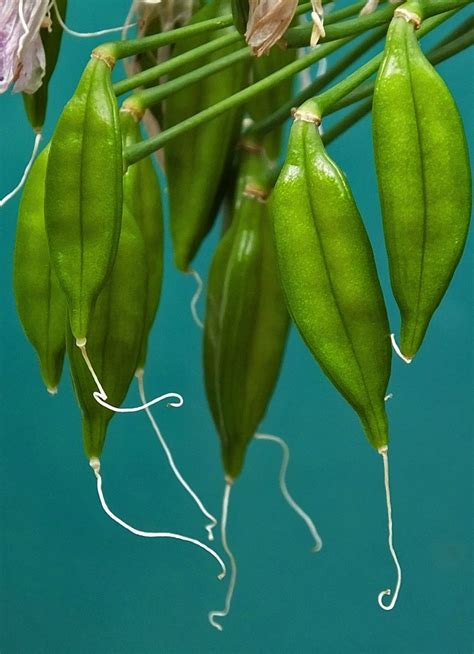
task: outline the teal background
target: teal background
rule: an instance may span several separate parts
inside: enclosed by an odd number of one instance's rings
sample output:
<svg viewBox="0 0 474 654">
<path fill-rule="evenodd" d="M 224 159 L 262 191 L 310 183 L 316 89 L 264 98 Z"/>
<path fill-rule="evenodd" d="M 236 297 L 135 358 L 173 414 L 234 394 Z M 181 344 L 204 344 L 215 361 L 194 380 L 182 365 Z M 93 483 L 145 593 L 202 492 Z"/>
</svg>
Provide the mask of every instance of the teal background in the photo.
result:
<svg viewBox="0 0 474 654">
<path fill-rule="evenodd" d="M 285 436 L 292 448 L 288 482 L 291 491 L 315 520 L 325 542 L 321 554 L 310 554 L 311 539 L 304 525 L 282 500 L 277 483 L 281 452 L 272 443 L 256 442 L 250 446 L 245 470 L 232 492 L 228 537 L 239 562 L 239 577 L 232 610 L 220 634 L 207 624 L 207 611 L 222 607 L 227 582 L 217 582 L 215 562 L 202 551 L 177 541 L 138 539 L 110 521 L 100 509 L 91 472 L 82 451 L 79 416 L 66 371 L 58 397 L 51 398 L 42 387 L 34 356 L 15 315 L 11 278 L 17 197 L 0 211 L 1 376 L 0 437 L 1 530 L 0 535 L 0 650 L 2 654 L 143 654 L 160 653 L 299 654 L 467 654 L 472 652 L 472 546 L 472 396 L 472 238 L 446 297 L 433 320 L 423 348 L 410 367 L 395 359 L 389 390 L 395 395 L 389 406 L 392 439 L 390 452 L 395 542 L 405 576 L 398 604 L 390 614 L 378 609 L 377 592 L 395 583 L 395 573 L 386 545 L 386 517 L 381 458 L 368 446 L 356 417 L 323 376 L 294 330 L 291 334 L 281 378 L 261 430 Z M 217 439 L 206 407 L 201 370 L 201 335 L 190 318 L 189 301 L 195 287 L 192 278 L 174 272 L 168 248 L 163 299 L 151 342 L 146 380 L 149 397 L 174 389 L 184 395 L 185 405 L 179 411 L 160 407 L 154 412 L 185 476 L 213 512 L 219 514 L 223 484 Z M 114 418 L 102 459 L 105 492 L 112 509 L 133 525 L 144 530 L 172 530 L 205 539 L 204 520 L 190 498 L 174 480 L 144 414 Z M 372 238 L 393 328 L 398 331 L 398 314 L 389 291 L 373 165 L 368 118 L 332 145 L 329 151 L 347 174 Z M 33 142 L 19 96 L 0 97 L 0 195 L 17 183 Z M 71 95 L 95 40 L 80 40 L 66 35 L 52 86 L 46 134 L 48 139 L 62 106 Z M 471 143 L 473 134 L 472 54 L 465 53 L 438 67 L 459 104 Z M 125 0 L 71 2 L 68 22 L 74 29 L 91 30 L 120 24 L 128 8 Z M 195 263 L 204 276 L 217 237 L 214 232 Z M 126 404 L 138 403 L 137 390 L 132 387 Z"/>
</svg>

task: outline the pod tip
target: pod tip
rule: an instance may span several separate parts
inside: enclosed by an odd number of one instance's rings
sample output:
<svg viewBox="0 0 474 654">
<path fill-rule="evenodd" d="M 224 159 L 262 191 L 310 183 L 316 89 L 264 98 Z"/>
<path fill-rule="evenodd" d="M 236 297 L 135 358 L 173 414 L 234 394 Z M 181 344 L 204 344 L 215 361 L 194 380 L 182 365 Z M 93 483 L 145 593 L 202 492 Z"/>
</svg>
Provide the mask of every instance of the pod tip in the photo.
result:
<svg viewBox="0 0 474 654">
<path fill-rule="evenodd" d="M 90 466 L 93 470 L 96 477 L 99 475 L 100 471 L 100 460 L 96 457 L 92 457 L 89 461 Z"/>
<path fill-rule="evenodd" d="M 58 389 L 55 385 L 55 387 L 47 387 L 47 391 L 49 394 L 54 396 L 55 395 L 58 393 Z"/>
</svg>

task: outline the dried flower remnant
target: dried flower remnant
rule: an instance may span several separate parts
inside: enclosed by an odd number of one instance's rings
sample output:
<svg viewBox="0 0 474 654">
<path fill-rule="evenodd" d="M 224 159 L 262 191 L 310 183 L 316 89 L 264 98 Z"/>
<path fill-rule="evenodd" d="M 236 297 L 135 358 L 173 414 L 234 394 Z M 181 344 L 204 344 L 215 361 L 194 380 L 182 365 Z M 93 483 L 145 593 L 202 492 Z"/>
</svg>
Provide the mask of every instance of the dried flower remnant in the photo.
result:
<svg viewBox="0 0 474 654">
<path fill-rule="evenodd" d="M 311 16 L 313 23 L 313 27 L 311 35 L 310 42 L 311 47 L 315 47 L 317 44 L 320 38 L 325 36 L 325 31 L 323 23 L 324 17 L 324 10 L 322 4 L 322 0 L 312 0 L 312 11 Z"/>
<path fill-rule="evenodd" d="M 40 29 L 47 18 L 50 4 L 50 0 L 3 0 L 0 7 L 0 93 L 4 92 L 14 83 L 13 92 L 35 93 L 41 85 L 46 65 L 44 50 L 40 35 Z"/>
<path fill-rule="evenodd" d="M 379 0 L 367 0 L 367 1 L 363 8 L 361 9 L 360 14 L 361 16 L 368 15 L 372 13 L 377 9 L 379 2 Z"/>
<path fill-rule="evenodd" d="M 249 7 L 249 17 L 245 35 L 247 43 L 252 47 L 253 53 L 257 56 L 264 54 L 276 43 L 280 40 L 292 21 L 298 4 L 298 0 L 250 0 Z M 318 42 L 320 37 L 325 35 L 323 24 L 323 9 L 321 0 L 312 0 L 312 11 L 311 15 L 313 23 L 310 45 L 314 47 Z"/>
<path fill-rule="evenodd" d="M 249 17 L 245 35 L 247 43 L 251 46 L 253 52 L 256 56 L 260 56 L 268 51 L 275 43 L 279 41 L 288 27 L 292 20 L 299 0 L 250 0 L 249 7 Z"/>
</svg>

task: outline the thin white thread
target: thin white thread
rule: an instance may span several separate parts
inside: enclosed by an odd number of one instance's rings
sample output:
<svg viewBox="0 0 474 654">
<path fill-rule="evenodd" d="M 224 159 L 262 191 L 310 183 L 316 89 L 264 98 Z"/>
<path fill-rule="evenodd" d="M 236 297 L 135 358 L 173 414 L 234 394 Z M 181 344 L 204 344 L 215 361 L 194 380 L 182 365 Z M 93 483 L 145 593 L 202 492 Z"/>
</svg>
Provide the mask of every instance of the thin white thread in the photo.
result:
<svg viewBox="0 0 474 654">
<path fill-rule="evenodd" d="M 217 519 L 210 513 L 209 513 L 196 493 L 191 488 L 182 476 L 175 463 L 171 452 L 150 410 L 147 406 L 145 411 L 159 440 L 173 472 L 180 483 L 193 499 L 201 511 L 211 522 L 205 527 L 208 533 L 208 537 L 210 541 L 214 541 L 213 529 L 217 523 Z M 142 403 L 146 405 L 146 399 L 144 385 L 144 371 L 140 369 L 136 373 L 139 393 Z"/>
<path fill-rule="evenodd" d="M 409 364 L 412 362 L 412 358 L 406 357 L 401 351 L 396 341 L 394 332 L 390 334 L 390 335 L 392 346 L 395 352 L 405 363 Z"/>
<path fill-rule="evenodd" d="M 224 549 L 230 561 L 231 567 L 231 574 L 228 589 L 226 595 L 224 609 L 216 611 L 209 612 L 208 617 L 211 625 L 220 631 L 224 630 L 222 625 L 215 620 L 216 617 L 223 617 L 227 616 L 230 610 L 233 595 L 236 583 L 237 575 L 237 563 L 234 555 L 229 547 L 227 540 L 227 522 L 229 505 L 229 501 L 232 484 L 231 480 L 226 480 L 226 484 L 223 497 L 221 525 L 221 536 Z"/>
<path fill-rule="evenodd" d="M 203 289 L 203 281 L 201 277 L 197 271 L 193 269 L 190 269 L 188 274 L 192 275 L 194 277 L 197 286 L 190 303 L 191 312 L 193 319 L 195 323 L 200 329 L 204 329 L 204 325 L 198 314 L 197 308 L 197 304 L 201 296 Z"/>
<path fill-rule="evenodd" d="M 384 605 L 383 598 L 386 596 L 390 596 L 392 593 L 390 587 L 378 594 L 378 603 L 381 608 L 386 611 L 389 611 L 393 609 L 397 601 L 402 581 L 402 572 L 393 544 L 393 533 L 392 512 L 390 495 L 389 474 L 388 449 L 387 447 L 383 447 L 378 450 L 383 459 L 384 473 L 384 480 L 386 499 L 388 526 L 388 541 L 389 549 L 397 571 L 397 581 L 393 597 L 388 605 Z"/>
<path fill-rule="evenodd" d="M 58 9 L 56 0 L 54 0 L 53 4 L 58 21 L 65 32 L 71 35 L 76 37 L 85 38 L 94 37 L 116 32 L 122 32 L 124 28 L 128 29 L 136 25 L 136 23 L 129 24 L 125 26 L 123 25 L 119 27 L 106 29 L 93 32 L 78 32 L 73 30 L 66 25 L 63 20 Z"/>
<path fill-rule="evenodd" d="M 168 402 L 167 406 L 178 408 L 182 406 L 184 402 L 183 398 L 180 394 L 172 392 L 161 395 L 148 402 L 136 407 L 116 407 L 106 402 L 107 396 L 88 357 L 84 340 L 75 343 L 79 348 L 98 390 L 93 393 L 94 399 L 102 406 L 116 413 L 132 413 L 147 410 L 147 408 L 168 399 L 173 399 L 173 401 Z"/>
<path fill-rule="evenodd" d="M 35 159 L 36 158 L 40 143 L 42 137 L 41 133 L 36 133 L 35 139 L 33 148 L 32 153 L 21 178 L 20 181 L 15 188 L 0 200 L 0 207 L 2 207 L 13 197 L 14 197 L 23 186 L 27 178 Z"/>
<path fill-rule="evenodd" d="M 224 578 L 226 574 L 226 567 L 224 562 L 218 554 L 210 547 L 196 539 L 179 534 L 168 532 L 147 532 L 139 530 L 129 525 L 113 513 L 108 506 L 105 500 L 102 489 L 102 478 L 100 474 L 100 461 L 95 458 L 88 461 L 95 474 L 97 482 L 97 491 L 101 505 L 105 513 L 115 522 L 135 535 L 148 538 L 170 538 L 192 543 L 203 549 L 213 556 L 218 562 L 222 569 L 218 576 L 220 580 Z"/>
<path fill-rule="evenodd" d="M 385 402 L 392 399 L 393 397 L 393 393 L 388 393 L 388 394 L 384 396 L 384 400 Z"/>
<path fill-rule="evenodd" d="M 261 440 L 268 440 L 279 444 L 282 449 L 283 453 L 282 461 L 279 476 L 279 483 L 282 494 L 289 505 L 303 520 L 306 524 L 311 534 L 315 541 L 315 544 L 310 551 L 317 552 L 323 548 L 323 542 L 314 523 L 308 514 L 298 505 L 289 492 L 286 482 L 286 475 L 290 457 L 289 445 L 280 437 L 268 434 L 257 433 L 254 438 Z"/>
</svg>

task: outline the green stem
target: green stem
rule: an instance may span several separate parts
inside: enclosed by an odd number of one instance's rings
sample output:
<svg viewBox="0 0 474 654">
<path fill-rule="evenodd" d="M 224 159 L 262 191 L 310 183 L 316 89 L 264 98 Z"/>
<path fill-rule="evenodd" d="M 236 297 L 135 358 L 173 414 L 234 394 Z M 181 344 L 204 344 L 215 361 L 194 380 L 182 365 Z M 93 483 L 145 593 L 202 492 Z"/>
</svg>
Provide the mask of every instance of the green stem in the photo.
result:
<svg viewBox="0 0 474 654">
<path fill-rule="evenodd" d="M 288 78 L 327 56 L 348 42 L 350 38 L 346 38 L 323 45 L 256 83 L 219 102 L 153 137 L 138 144 L 129 146 L 124 153 L 125 163 L 129 165 L 147 156 L 162 147 L 168 142 L 187 131 L 207 122 L 229 110 L 245 104 L 260 93 L 267 91 Z"/>
<path fill-rule="evenodd" d="M 223 57 L 204 66 L 198 68 L 182 76 L 149 89 L 142 90 L 134 94 L 123 102 L 123 106 L 131 110 L 137 116 L 143 115 L 146 109 L 157 104 L 167 97 L 180 91 L 190 85 L 206 78 L 224 69 L 249 59 L 252 57 L 252 52 L 248 46 Z"/>
<path fill-rule="evenodd" d="M 385 26 L 376 30 L 369 36 L 347 53 L 338 61 L 329 68 L 325 74 L 317 78 L 297 95 L 284 104 L 276 111 L 264 119 L 257 122 L 250 126 L 244 133 L 246 135 L 264 135 L 271 131 L 283 123 L 290 116 L 292 108 L 299 105 L 317 93 L 331 82 L 341 73 L 345 70 L 368 51 L 372 47 L 385 35 L 386 31 Z"/>
<path fill-rule="evenodd" d="M 130 77 L 130 78 L 117 82 L 113 87 L 115 94 L 119 96 L 131 90 L 157 82 L 163 76 L 212 53 L 241 41 L 243 42 L 243 38 L 239 33 L 235 32 L 215 39 L 205 44 L 161 63 Z"/>
<path fill-rule="evenodd" d="M 367 16 L 361 16 L 332 25 L 327 25 L 325 37 L 320 39 L 321 44 L 349 36 L 355 36 L 378 26 L 387 24 L 391 19 L 395 9 L 394 5 L 390 4 Z M 285 39 L 289 47 L 303 47 L 308 45 L 312 29 L 312 25 L 307 25 L 289 29 L 285 35 Z"/>
<path fill-rule="evenodd" d="M 334 107 L 344 98 L 352 92 L 377 71 L 383 58 L 383 53 L 380 53 L 343 80 L 318 96 L 307 101 L 298 109 L 302 112 L 314 115 L 319 120 L 324 116 L 334 111 Z M 417 39 L 422 38 L 449 18 L 461 8 L 452 10 L 424 21 L 417 33 Z"/>
<path fill-rule="evenodd" d="M 157 82 L 162 76 L 180 68 L 220 49 L 244 40 L 241 35 L 236 32 L 234 33 L 225 35 L 176 57 L 159 64 L 135 75 L 114 85 L 114 91 L 117 96 L 141 86 L 147 86 L 152 83 Z M 362 0 L 341 10 L 329 14 L 325 20 L 325 24 L 329 25 L 357 13 L 366 2 Z M 306 3 L 298 6 L 296 15 L 307 12 L 311 7 L 311 3 Z"/>
<path fill-rule="evenodd" d="M 140 54 L 149 50 L 153 50 L 163 46 L 172 44 L 204 33 L 221 29 L 227 27 L 231 27 L 233 23 L 232 15 L 229 14 L 172 30 L 136 39 L 111 42 L 98 46 L 93 52 L 97 53 L 102 56 L 111 58 L 117 60 Z"/>
</svg>

